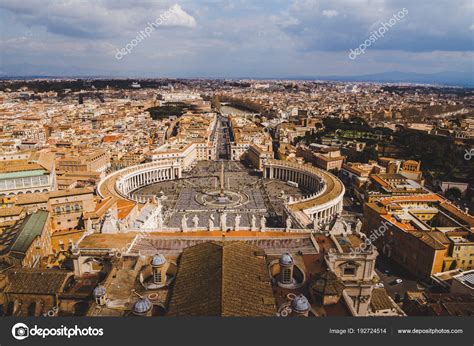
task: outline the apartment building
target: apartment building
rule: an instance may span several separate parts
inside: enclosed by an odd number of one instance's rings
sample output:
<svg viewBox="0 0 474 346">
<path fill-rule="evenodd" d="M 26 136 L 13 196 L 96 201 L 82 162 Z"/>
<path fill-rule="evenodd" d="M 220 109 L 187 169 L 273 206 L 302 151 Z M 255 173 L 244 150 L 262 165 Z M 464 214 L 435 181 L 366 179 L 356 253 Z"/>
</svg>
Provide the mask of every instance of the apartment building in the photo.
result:
<svg viewBox="0 0 474 346">
<path fill-rule="evenodd" d="M 52 191 L 56 189 L 56 177 L 54 157 L 54 153 L 38 152 L 34 152 L 26 159 L 0 160 L 0 196 L 18 195 L 31 193 Z"/>
<path fill-rule="evenodd" d="M 318 167 L 327 171 L 338 171 L 342 168 L 345 157 L 341 155 L 339 148 L 333 148 L 323 145 L 316 144 L 312 144 L 308 147 L 303 145 L 298 145 L 296 149 L 296 155 L 302 157 L 307 161 Z"/>
<path fill-rule="evenodd" d="M 103 172 L 110 167 L 110 158 L 108 154 L 105 150 L 100 149 L 98 150 L 81 151 L 79 152 L 70 154 L 65 156 L 58 160 L 58 165 L 57 169 L 61 171 L 70 172 Z"/>
<path fill-rule="evenodd" d="M 452 269 L 458 268 L 469 269 L 472 264 L 472 255 L 473 251 L 472 232 L 474 225 L 474 218 L 458 209 L 436 194 L 424 194 L 422 195 L 388 197 L 369 202 L 364 205 L 364 219 L 363 232 L 374 239 L 374 243 L 382 253 L 391 258 L 397 263 L 418 278 L 428 280 L 433 274 Z"/>
<path fill-rule="evenodd" d="M 244 159 L 251 145 L 259 146 L 264 151 L 272 152 L 272 138 L 264 129 L 253 122 L 244 117 L 234 116 L 229 116 L 229 122 L 231 135 L 230 154 L 231 159 L 236 161 Z"/>
<path fill-rule="evenodd" d="M 2 246 L 0 250 L 0 259 L 4 262 L 14 265 L 28 268 L 39 267 L 43 264 L 42 259 L 51 254 L 51 240 L 50 213 L 46 211 L 40 210 L 26 216 L 24 220 L 18 222 L 13 226 L 1 234 Z"/>
<path fill-rule="evenodd" d="M 35 194 L 19 196 L 16 203 L 17 206 L 24 207 L 28 212 L 32 212 L 36 210 L 45 210 L 51 213 L 51 228 L 52 232 L 75 229 L 82 226 L 84 221 L 81 216 L 85 213 L 94 211 L 96 202 L 92 189 L 86 188 L 74 188 L 76 189 L 65 190 L 43 193 L 35 193 Z"/>
</svg>

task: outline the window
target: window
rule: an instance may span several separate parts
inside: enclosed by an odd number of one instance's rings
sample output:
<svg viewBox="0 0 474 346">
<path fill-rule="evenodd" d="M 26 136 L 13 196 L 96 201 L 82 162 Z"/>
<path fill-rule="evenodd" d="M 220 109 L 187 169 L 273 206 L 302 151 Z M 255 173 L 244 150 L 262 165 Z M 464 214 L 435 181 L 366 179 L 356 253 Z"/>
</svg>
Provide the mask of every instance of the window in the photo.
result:
<svg viewBox="0 0 474 346">
<path fill-rule="evenodd" d="M 290 283 L 291 281 L 291 269 L 287 268 L 285 270 L 284 268 L 283 275 L 283 282 L 286 283 Z"/>
<path fill-rule="evenodd" d="M 345 267 L 343 270 L 343 275 L 355 275 L 356 271 L 356 268 L 353 266 L 348 266 L 350 267 Z"/>
<path fill-rule="evenodd" d="M 160 283 L 162 279 L 161 276 L 161 270 L 158 269 L 155 273 L 154 278 L 155 283 Z"/>
</svg>

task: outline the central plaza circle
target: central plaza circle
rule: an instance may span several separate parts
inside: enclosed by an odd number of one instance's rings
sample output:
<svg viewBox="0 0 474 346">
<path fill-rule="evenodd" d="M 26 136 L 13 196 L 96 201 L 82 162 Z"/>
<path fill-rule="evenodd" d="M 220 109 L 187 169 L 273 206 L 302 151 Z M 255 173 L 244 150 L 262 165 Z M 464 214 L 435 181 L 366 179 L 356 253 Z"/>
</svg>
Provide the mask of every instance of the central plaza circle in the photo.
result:
<svg viewBox="0 0 474 346">
<path fill-rule="evenodd" d="M 232 191 L 224 191 L 222 196 L 220 191 L 214 191 L 207 193 L 201 193 L 197 194 L 195 198 L 197 202 L 205 206 L 215 209 L 220 209 L 239 206 L 248 202 L 249 198 L 245 193 L 236 192 Z"/>
<path fill-rule="evenodd" d="M 133 198 L 139 198 L 162 194 L 167 197 L 162 201 L 166 216 L 164 222 L 169 227 L 180 227 L 184 214 L 188 219 L 188 225 L 190 226 L 195 215 L 199 216 L 199 228 L 208 226 L 209 218 L 219 219 L 219 213 L 223 212 L 227 213 L 227 221 L 229 225 L 234 225 L 236 216 L 240 215 L 240 223 L 242 227 L 250 227 L 254 216 L 258 221 L 264 215 L 269 226 L 276 227 L 283 227 L 284 223 L 280 216 L 283 214 L 285 198 L 281 196 L 300 198 L 309 193 L 306 189 L 290 186 L 282 181 L 263 178 L 261 172 L 256 172 L 240 162 L 230 161 L 225 161 L 225 170 L 223 180 L 221 176 L 222 167 L 221 162 L 201 161 L 190 171 L 183 173 L 182 177 L 178 179 L 163 181 L 147 185 L 133 192 Z"/>
</svg>

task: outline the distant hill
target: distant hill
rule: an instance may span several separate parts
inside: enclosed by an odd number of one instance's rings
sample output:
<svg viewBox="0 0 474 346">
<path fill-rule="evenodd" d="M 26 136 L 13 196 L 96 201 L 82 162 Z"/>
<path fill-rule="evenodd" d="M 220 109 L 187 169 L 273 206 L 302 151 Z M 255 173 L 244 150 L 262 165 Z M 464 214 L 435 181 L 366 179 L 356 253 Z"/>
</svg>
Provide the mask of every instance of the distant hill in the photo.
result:
<svg viewBox="0 0 474 346">
<path fill-rule="evenodd" d="M 431 84 L 439 84 L 455 86 L 474 87 L 474 72 L 442 72 L 430 74 L 412 73 L 393 71 L 391 72 L 387 72 L 372 74 L 352 76 L 322 76 L 311 78 L 312 79 L 318 79 L 336 81 L 364 82 L 395 83 L 408 83 Z"/>
<path fill-rule="evenodd" d="M 451 86 L 470 87 L 474 87 L 474 71 L 466 72 L 450 71 L 428 74 L 405 72 L 396 71 L 362 75 L 348 76 L 329 75 L 311 76 L 301 76 L 271 77 L 265 78 L 248 76 L 244 77 L 221 77 L 228 79 L 268 79 L 319 80 L 352 82 L 403 83 L 436 84 Z M 14 79 L 53 78 L 114 78 L 120 77 L 147 78 L 147 74 L 143 72 L 139 72 L 128 75 L 122 72 L 108 71 L 103 71 L 95 69 L 84 69 L 72 66 L 64 67 L 45 65 L 19 64 L 13 65 L 0 65 L 0 79 Z M 187 78 L 184 76 L 174 76 L 178 78 Z M 206 78 L 206 76 L 202 76 L 199 78 Z M 75 70 L 75 74 L 70 72 Z M 148 78 L 153 78 L 150 74 Z"/>
</svg>

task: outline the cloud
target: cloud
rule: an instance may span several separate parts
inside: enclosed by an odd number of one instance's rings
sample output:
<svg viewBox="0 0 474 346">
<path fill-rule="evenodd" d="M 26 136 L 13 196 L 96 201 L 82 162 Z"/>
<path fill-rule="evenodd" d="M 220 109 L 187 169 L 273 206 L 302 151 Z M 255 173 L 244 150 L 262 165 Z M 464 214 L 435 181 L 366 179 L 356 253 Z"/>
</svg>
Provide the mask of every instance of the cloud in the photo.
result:
<svg viewBox="0 0 474 346">
<path fill-rule="evenodd" d="M 196 20 L 178 4 L 171 6 L 159 1 L 147 2 L 139 2 L 96 0 L 74 0 L 64 1 L 46 0 L 42 1 L 36 0 L 27 0 L 19 2 L 12 0 L 5 0 L 0 3 L 0 8 L 9 12 L 14 15 L 15 20 L 27 26 L 37 26 L 46 28 L 48 32 L 63 36 L 92 39 L 99 38 L 127 37 L 146 26 L 149 21 L 154 21 L 171 9 L 172 15 L 163 23 L 162 27 L 185 28 L 191 28 L 196 26 Z"/>
<path fill-rule="evenodd" d="M 170 11 L 172 12 L 171 16 L 165 21 L 164 20 L 164 25 L 167 26 L 178 26 L 194 28 L 196 26 L 196 22 L 195 18 L 190 15 L 183 10 L 180 5 L 176 4 L 175 5 L 171 7 Z"/>
<path fill-rule="evenodd" d="M 334 10 L 323 10 L 322 13 L 322 15 L 329 18 L 337 16 L 339 14 L 338 11 Z"/>
<path fill-rule="evenodd" d="M 89 71 L 102 71 L 106 75 L 109 68 L 116 68 L 122 75 L 131 74 L 139 69 L 142 73 L 188 76 L 300 76 L 356 73 L 367 73 L 398 70 L 413 71 L 472 70 L 472 58 L 474 50 L 472 16 L 474 9 L 473 0 L 453 0 L 449 3 L 438 0 L 319 0 L 275 0 L 271 2 L 255 0 L 139 0 L 0 0 L 0 56 L 3 64 L 14 64 L 19 61 L 26 64 L 72 66 Z M 376 29 L 404 7 L 408 10 L 408 14 L 372 45 L 366 54 L 354 63 L 347 58 L 349 50 L 359 46 Z M 149 24 L 171 9 L 171 15 L 125 59 L 117 62 L 114 56 L 116 49 L 124 46 Z"/>
<path fill-rule="evenodd" d="M 408 14 L 381 39 L 376 42 L 371 49 L 394 50 L 413 52 L 436 51 L 470 51 L 474 50 L 472 32 L 466 30 L 472 23 L 472 16 L 474 12 L 474 2 L 470 0 L 452 0 L 449 4 L 441 1 L 423 1 L 415 2 L 407 0 L 296 0 L 288 11 L 289 15 L 297 19 L 299 24 L 283 29 L 296 40 L 300 42 L 303 50 L 307 51 L 322 50 L 336 51 L 347 50 L 356 47 L 370 36 L 371 31 L 388 21 L 403 8 L 407 8 Z"/>
</svg>

